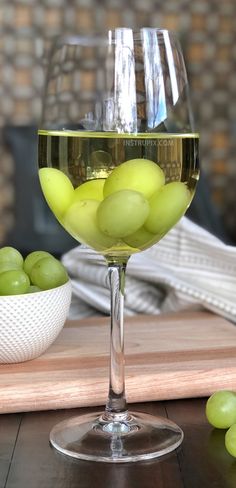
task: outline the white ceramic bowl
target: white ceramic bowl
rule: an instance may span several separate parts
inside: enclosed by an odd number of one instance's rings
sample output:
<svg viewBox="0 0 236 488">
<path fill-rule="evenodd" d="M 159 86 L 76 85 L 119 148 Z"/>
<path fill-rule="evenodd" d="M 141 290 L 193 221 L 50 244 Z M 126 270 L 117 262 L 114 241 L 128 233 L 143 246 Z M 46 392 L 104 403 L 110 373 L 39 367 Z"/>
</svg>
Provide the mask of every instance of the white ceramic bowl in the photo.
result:
<svg viewBox="0 0 236 488">
<path fill-rule="evenodd" d="M 68 282 L 61 286 L 50 290 L 27 294 L 8 296 L 0 296 L 0 363 L 15 363 L 30 360 L 35 358 L 42 354 L 54 341 L 62 329 L 69 312 L 71 297 L 71 283 Z"/>
</svg>

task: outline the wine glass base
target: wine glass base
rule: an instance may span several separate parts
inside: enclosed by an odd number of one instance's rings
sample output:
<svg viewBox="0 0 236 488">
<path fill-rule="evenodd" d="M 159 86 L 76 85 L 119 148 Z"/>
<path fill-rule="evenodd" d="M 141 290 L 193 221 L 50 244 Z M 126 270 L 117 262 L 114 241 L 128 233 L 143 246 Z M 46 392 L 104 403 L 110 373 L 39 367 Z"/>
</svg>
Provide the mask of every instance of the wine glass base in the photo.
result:
<svg viewBox="0 0 236 488">
<path fill-rule="evenodd" d="M 183 432 L 177 425 L 168 419 L 137 412 L 129 412 L 123 420 L 116 421 L 106 418 L 106 414 L 96 413 L 74 417 L 68 420 L 61 422 L 54 427 L 50 434 L 50 441 L 53 447 L 62 453 L 71 457 L 91 461 L 115 463 L 134 462 L 145 460 L 149 460 L 169 453 L 178 447 L 181 443 L 183 439 Z"/>
</svg>

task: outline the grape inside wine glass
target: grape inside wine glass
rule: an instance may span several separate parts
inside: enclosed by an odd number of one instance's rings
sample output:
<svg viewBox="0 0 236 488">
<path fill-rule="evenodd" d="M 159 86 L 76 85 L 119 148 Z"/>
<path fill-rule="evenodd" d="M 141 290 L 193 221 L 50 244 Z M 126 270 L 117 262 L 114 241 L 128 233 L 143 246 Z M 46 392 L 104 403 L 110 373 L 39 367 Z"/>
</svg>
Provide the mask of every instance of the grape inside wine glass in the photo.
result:
<svg viewBox="0 0 236 488">
<path fill-rule="evenodd" d="M 128 410 L 125 397 L 124 372 L 123 315 L 125 271 L 129 257 L 157 243 L 177 222 L 185 212 L 193 197 L 198 177 L 198 135 L 193 132 L 192 118 L 189 102 L 187 77 L 181 49 L 175 37 L 166 30 L 145 28 L 135 31 L 129 28 L 118 28 L 102 36 L 61 37 L 54 45 L 49 61 L 42 122 L 39 132 L 39 177 L 43 193 L 51 209 L 64 228 L 80 242 L 85 244 L 104 256 L 107 263 L 111 298 L 110 378 L 107 404 L 103 412 L 75 417 L 55 425 L 50 434 L 51 444 L 63 453 L 80 459 L 111 462 L 126 462 L 150 459 L 168 453 L 179 446 L 183 438 L 183 431 L 170 420 Z"/>
</svg>

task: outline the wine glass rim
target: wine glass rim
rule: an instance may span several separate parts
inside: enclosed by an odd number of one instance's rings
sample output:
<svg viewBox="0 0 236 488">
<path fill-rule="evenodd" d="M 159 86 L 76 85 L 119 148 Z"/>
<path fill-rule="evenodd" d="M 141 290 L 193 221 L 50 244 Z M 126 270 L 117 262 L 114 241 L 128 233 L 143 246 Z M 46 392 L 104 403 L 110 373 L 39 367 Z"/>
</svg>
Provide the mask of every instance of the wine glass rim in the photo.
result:
<svg viewBox="0 0 236 488">
<path fill-rule="evenodd" d="M 86 44 L 87 45 L 92 45 L 95 41 L 102 45 L 106 45 L 109 39 L 109 43 L 115 43 L 116 41 L 115 37 L 114 37 L 117 32 L 127 32 L 132 31 L 133 35 L 133 39 L 137 41 L 140 40 L 143 32 L 155 33 L 161 36 L 168 35 L 172 37 L 176 37 L 176 33 L 170 30 L 165 28 L 147 27 L 136 28 L 122 27 L 118 27 L 113 29 L 108 29 L 105 34 L 98 31 L 91 31 L 90 33 L 72 34 L 65 34 L 57 36 L 56 42 L 61 45 L 67 44 L 68 45 L 76 45 L 80 43 L 80 45 Z"/>
</svg>

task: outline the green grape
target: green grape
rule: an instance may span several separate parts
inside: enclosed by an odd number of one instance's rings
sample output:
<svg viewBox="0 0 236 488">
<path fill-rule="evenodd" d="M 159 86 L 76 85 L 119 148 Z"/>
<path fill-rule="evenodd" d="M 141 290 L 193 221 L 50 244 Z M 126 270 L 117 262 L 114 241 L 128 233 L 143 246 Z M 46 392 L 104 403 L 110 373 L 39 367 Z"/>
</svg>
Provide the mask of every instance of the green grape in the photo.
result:
<svg viewBox="0 0 236 488">
<path fill-rule="evenodd" d="M 100 202 L 95 200 L 82 200 L 84 201 L 79 201 L 71 206 L 68 210 L 62 222 L 65 227 L 74 237 L 87 244 L 98 251 L 110 248 L 114 245 L 116 241 L 102 233 L 98 227 L 96 218 L 97 212 L 98 207 Z"/>
<path fill-rule="evenodd" d="M 189 191 L 185 183 L 179 182 L 171 182 L 163 187 L 153 195 L 149 201 L 150 207 L 150 212 L 145 224 L 146 229 L 154 234 L 163 235 L 167 233 L 178 221 L 184 214 L 190 202 L 191 196 Z"/>
<path fill-rule="evenodd" d="M 16 249 L 14 247 L 6 246 L 7 247 L 2 247 L 0 250 L 0 264 L 7 262 L 11 262 L 13 265 L 13 263 L 19 267 L 22 267 L 23 265 L 23 258 L 20 252 Z"/>
<path fill-rule="evenodd" d="M 68 281 L 68 275 L 63 265 L 56 259 L 52 257 L 43 257 L 34 264 L 31 270 L 30 275 L 30 279 L 32 284 L 38 287 L 42 290 L 46 290 L 58 287 L 62 285 Z"/>
<path fill-rule="evenodd" d="M 46 200 L 49 206 L 55 215 L 60 218 L 65 212 L 73 200 L 74 190 L 73 186 L 69 178 L 61 171 L 57 169 L 53 168 L 41 168 L 39 171 L 39 177 L 41 186 Z"/>
<path fill-rule="evenodd" d="M 134 248 L 141 249 L 146 246 L 150 246 L 152 242 L 154 242 L 153 243 L 157 241 L 157 238 L 153 234 L 149 232 L 143 227 L 141 227 L 141 228 L 132 234 L 124 238 L 124 241 L 130 246 Z"/>
<path fill-rule="evenodd" d="M 208 400 L 206 406 L 206 416 L 208 420 L 211 425 L 217 428 L 224 429 L 228 428 L 236 422 L 236 393 L 226 390 L 221 390 L 214 393 Z"/>
<path fill-rule="evenodd" d="M 133 159 L 121 164 L 113 170 L 106 180 L 104 187 L 104 196 L 106 197 L 115 192 L 126 189 L 127 190 L 133 190 L 142 193 L 148 200 L 152 195 L 152 194 L 164 185 L 165 181 L 164 173 L 158 165 L 152 161 L 145 159 Z"/>
<path fill-rule="evenodd" d="M 21 269 L 14 269 L 16 270 L 12 270 L 6 271 L 0 274 L 0 295 L 17 295 L 27 293 L 28 290 L 30 285 L 30 281 L 28 275 Z"/>
<path fill-rule="evenodd" d="M 27 293 L 33 293 L 42 291 L 38 286 L 34 285 L 30 285 L 30 286 Z"/>
<path fill-rule="evenodd" d="M 226 433 L 225 438 L 225 446 L 229 454 L 230 454 L 234 457 L 236 457 L 236 423 L 232 424 Z"/>
<path fill-rule="evenodd" d="M 11 270 L 22 269 L 22 266 L 20 266 L 13 262 L 13 263 L 9 261 L 9 263 L 7 260 L 6 262 L 2 262 L 2 264 L 0 261 L 0 273 Z"/>
<path fill-rule="evenodd" d="M 35 263 L 40 259 L 44 257 L 51 257 L 53 256 L 49 253 L 45 251 L 33 251 L 26 256 L 23 267 L 25 272 L 29 275 L 30 275 L 31 270 Z"/>
<path fill-rule="evenodd" d="M 100 204 L 97 211 L 97 219 L 99 227 L 104 234 L 116 238 L 123 238 L 137 231 L 141 227 L 142 227 L 149 213 L 149 206 L 148 202 L 140 192 L 128 190 L 122 190 L 114 193 L 105 198 Z"/>
<path fill-rule="evenodd" d="M 214 428 L 209 432 L 209 436 L 207 438 L 207 442 L 206 446 L 207 450 L 207 454 L 213 461 L 216 464 L 222 463 L 226 467 L 230 467 L 231 463 L 232 463 L 232 459 L 227 452 L 225 448 L 225 429 L 220 429 Z"/>
<path fill-rule="evenodd" d="M 95 180 L 91 180 L 84 183 L 75 189 L 74 192 L 73 203 L 74 203 L 80 200 L 87 200 L 89 199 L 101 201 L 103 200 L 103 189 L 105 181 L 105 179 L 97 179 Z"/>
</svg>

